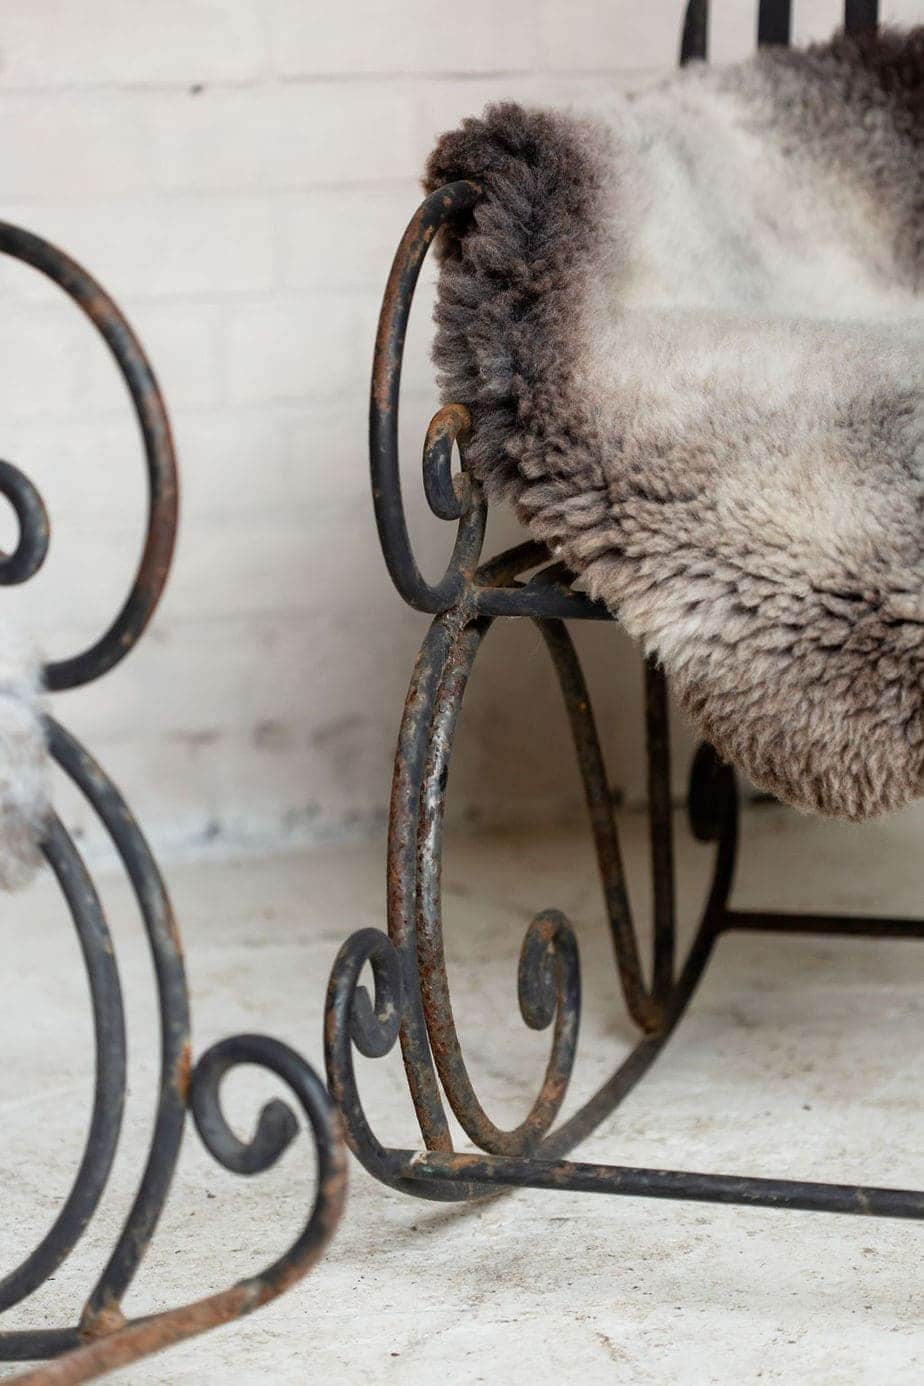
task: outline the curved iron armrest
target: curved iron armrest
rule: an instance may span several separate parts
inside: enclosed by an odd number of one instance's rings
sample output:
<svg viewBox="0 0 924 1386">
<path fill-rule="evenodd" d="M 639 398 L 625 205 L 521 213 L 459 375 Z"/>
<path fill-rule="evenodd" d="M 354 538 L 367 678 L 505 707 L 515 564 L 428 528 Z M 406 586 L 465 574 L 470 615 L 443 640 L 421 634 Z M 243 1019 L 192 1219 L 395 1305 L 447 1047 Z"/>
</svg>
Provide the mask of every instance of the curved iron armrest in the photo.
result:
<svg viewBox="0 0 924 1386">
<path fill-rule="evenodd" d="M 0 1332 L 0 1360 L 59 1359 L 14 1379 L 34 1385 L 84 1381 L 260 1307 L 303 1276 L 322 1254 L 337 1225 L 345 1199 L 346 1174 L 341 1125 L 320 1079 L 299 1054 L 280 1042 L 260 1035 L 238 1035 L 211 1046 L 194 1067 L 191 1054 L 189 1000 L 180 939 L 164 883 L 148 844 L 117 788 L 79 742 L 49 717 L 46 730 L 51 756 L 84 796 L 108 834 L 130 880 L 147 935 L 159 1002 L 161 1064 L 156 1116 L 147 1160 L 131 1210 L 75 1327 Z M 137 1272 L 167 1199 L 189 1110 L 206 1148 L 225 1169 L 242 1174 L 260 1173 L 276 1163 L 300 1129 L 287 1103 L 275 1099 L 262 1109 L 253 1137 L 243 1142 L 234 1133 L 221 1110 L 220 1087 L 226 1071 L 243 1064 L 257 1065 L 279 1076 L 294 1094 L 310 1129 L 317 1158 L 317 1188 L 306 1224 L 287 1252 L 259 1274 L 181 1308 L 136 1321 L 125 1320 L 120 1304 Z M 168 419 L 157 381 L 137 337 L 109 295 L 81 266 L 43 239 L 17 227 L 0 222 L 0 252 L 29 264 L 60 286 L 92 321 L 110 350 L 125 382 L 142 434 L 149 488 L 147 531 L 138 570 L 128 596 L 106 631 L 88 649 L 44 667 L 44 684 L 51 691 L 90 683 L 117 665 L 134 646 L 156 610 L 166 582 L 174 549 L 178 510 L 177 470 Z M 87 973 L 93 1013 L 96 1067 L 95 1092 L 84 1152 L 71 1189 L 47 1233 L 18 1266 L 0 1278 L 0 1313 L 32 1295 L 70 1254 L 90 1222 L 105 1191 L 117 1148 L 126 1091 L 126 1038 L 120 979 L 107 922 L 93 881 L 65 825 L 53 814 L 41 847 L 71 911 Z M 9 462 L 0 462 L 0 490 L 18 515 L 19 537 L 13 553 L 0 556 L 0 585 L 22 584 L 40 569 L 49 548 L 49 522 L 42 498 L 27 477 Z"/>
<path fill-rule="evenodd" d="M 488 510 L 481 487 L 466 467 L 465 446 L 470 420 L 464 404 L 446 404 L 432 417 L 422 452 L 424 489 L 431 511 L 441 519 L 460 522 L 455 544 L 444 576 L 432 586 L 423 578 L 412 551 L 401 494 L 398 435 L 398 411 L 403 352 L 414 291 L 425 256 L 442 224 L 472 209 L 484 192 L 476 181 L 458 181 L 435 190 L 423 201 L 408 225 L 394 258 L 382 303 L 375 346 L 370 405 L 370 455 L 373 497 L 380 542 L 387 567 L 398 592 L 413 608 L 436 615 L 461 605 L 470 613 L 557 618 L 612 619 L 606 608 L 571 588 L 567 573 L 550 555 L 545 545 L 532 540 L 503 552 L 487 563 L 480 563 Z M 462 472 L 452 476 L 452 448 L 459 450 Z M 539 567 L 540 572 L 526 583 L 517 581 L 519 575 Z"/>
</svg>

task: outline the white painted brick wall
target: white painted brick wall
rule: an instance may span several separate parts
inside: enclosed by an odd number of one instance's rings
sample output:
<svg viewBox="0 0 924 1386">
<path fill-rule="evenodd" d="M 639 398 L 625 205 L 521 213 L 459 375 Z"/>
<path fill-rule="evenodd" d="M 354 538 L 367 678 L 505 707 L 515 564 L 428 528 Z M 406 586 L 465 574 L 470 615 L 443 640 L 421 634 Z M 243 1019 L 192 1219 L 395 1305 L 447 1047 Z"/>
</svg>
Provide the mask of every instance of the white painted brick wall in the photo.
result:
<svg viewBox="0 0 924 1386">
<path fill-rule="evenodd" d="M 175 574 L 151 634 L 121 669 L 90 689 L 61 697 L 56 709 L 119 776 L 159 845 L 188 851 L 231 841 L 267 842 L 368 830 L 382 823 L 393 743 L 409 670 L 426 623 L 392 593 L 375 542 L 366 475 L 366 396 L 378 299 L 394 247 L 418 199 L 417 177 L 436 134 L 493 99 L 592 103 L 616 84 L 631 85 L 675 61 L 682 0 L 347 0 L 325 6 L 298 0 L 10 0 L 0 10 L 0 215 L 47 235 L 85 263 L 122 303 L 150 351 L 173 416 L 183 476 L 183 519 Z M 139 552 L 144 496 L 140 451 L 113 366 L 90 329 L 59 294 L 21 266 L 0 264 L 0 455 L 20 463 L 43 490 L 52 512 L 53 549 L 45 571 L 3 600 L 37 628 L 50 655 L 61 656 L 97 633 L 121 599 Z M 500 821 L 572 810 L 580 796 L 560 710 L 537 637 L 517 622 L 492 634 L 471 689 L 462 754 L 453 778 L 453 811 Z M 634 797 L 644 788 L 636 740 L 638 661 L 615 629 L 581 630 L 615 778 Z M 432 275 L 425 274 L 409 342 L 402 432 L 413 535 L 426 570 L 437 573 L 452 536 L 423 506 L 417 473 L 421 436 L 436 402 L 428 356 Z M 722 60 L 751 48 L 755 6 L 740 0 L 714 0 L 713 55 Z M 796 3 L 797 37 L 823 36 L 836 24 L 838 0 Z M 920 19 L 920 0 L 890 0 L 887 18 Z M 516 534 L 509 516 L 493 521 L 498 542 Z M 87 815 L 65 795 L 69 819 L 82 829 Z M 13 523 L 1 514 L 0 544 L 12 542 Z"/>
</svg>

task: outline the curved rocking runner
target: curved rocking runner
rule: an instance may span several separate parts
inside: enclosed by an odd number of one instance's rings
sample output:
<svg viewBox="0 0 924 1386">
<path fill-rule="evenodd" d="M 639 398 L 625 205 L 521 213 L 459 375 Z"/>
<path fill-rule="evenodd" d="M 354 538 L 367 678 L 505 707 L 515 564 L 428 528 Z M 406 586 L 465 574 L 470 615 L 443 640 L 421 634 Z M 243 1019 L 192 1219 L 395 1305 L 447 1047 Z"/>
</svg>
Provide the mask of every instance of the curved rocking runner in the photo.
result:
<svg viewBox="0 0 924 1386">
<path fill-rule="evenodd" d="M 469 415 L 461 402 L 440 408 L 428 430 L 423 453 L 424 490 L 433 513 L 460 526 L 446 575 L 432 587 L 422 578 L 412 552 L 402 506 L 398 459 L 398 405 L 403 348 L 413 293 L 424 257 L 441 225 L 472 210 L 482 193 L 476 180 L 438 188 L 419 207 L 396 253 L 380 316 L 372 384 L 370 439 L 373 494 L 384 556 L 397 590 L 411 606 L 435 616 L 416 663 L 400 732 L 392 791 L 387 871 L 388 933 L 366 928 L 348 940 L 338 955 L 327 995 L 326 1052 L 330 1089 L 344 1116 L 349 1145 L 366 1168 L 384 1183 L 418 1197 L 453 1201 L 485 1196 L 503 1186 L 527 1186 L 924 1219 L 924 1192 L 577 1163 L 562 1158 L 611 1114 L 656 1058 L 682 1016 L 721 934 L 733 929 L 924 938 L 924 921 L 750 913 L 728 908 L 735 862 L 738 813 L 734 773 L 704 744 L 693 761 L 688 804 L 693 833 L 716 850 L 713 880 L 697 932 L 681 967 L 676 962 L 667 700 L 664 676 L 653 663 L 646 666 L 646 725 L 654 912 L 653 957 L 646 981 L 624 881 L 612 801 L 586 687 L 565 619 L 610 619 L 609 612 L 572 588 L 569 576 L 540 543 L 529 542 L 480 564 L 486 519 L 484 495 L 464 462 Z M 519 962 L 519 1005 L 527 1026 L 553 1029 L 547 1070 L 530 1114 L 515 1130 L 500 1129 L 486 1114 L 472 1088 L 454 1023 L 444 961 L 440 904 L 440 871 L 444 792 L 458 715 L 474 659 L 495 616 L 528 616 L 544 636 L 562 691 L 583 780 L 622 993 L 642 1036 L 616 1072 L 575 1115 L 555 1129 L 574 1060 L 579 1026 L 580 980 L 576 940 L 565 917 L 550 909 L 537 916 L 526 933 Z M 425 1150 L 388 1149 L 377 1140 L 364 1115 L 353 1070 L 352 1046 L 368 1057 L 385 1055 L 399 1039 Z M 689 0 L 680 60 L 706 57 L 707 0 Z M 758 25 L 759 42 L 789 42 L 790 4 L 761 0 Z M 845 21 L 849 31 L 876 25 L 874 0 L 846 0 Z M 484 1154 L 453 1152 L 444 1098 L 469 1138 Z M 375 978 L 374 1001 L 358 980 L 368 962 Z M 452 449 L 459 452 L 461 472 L 452 475 Z"/>
<path fill-rule="evenodd" d="M 189 1004 L 180 939 L 162 878 L 146 841 L 118 790 L 78 742 L 50 718 L 47 737 L 53 758 L 84 795 L 109 834 L 132 885 L 146 931 L 156 982 L 160 1012 L 161 1068 L 157 1110 L 147 1161 L 133 1204 L 114 1249 L 73 1328 L 0 1331 L 0 1360 L 59 1359 L 14 1379 L 35 1384 L 83 1381 L 259 1308 L 305 1274 L 321 1256 L 339 1221 L 345 1196 L 346 1168 L 340 1125 L 324 1087 L 309 1065 L 290 1047 L 261 1035 L 241 1035 L 215 1043 L 192 1067 Z M 189 1107 L 202 1141 L 222 1167 L 240 1174 L 259 1174 L 274 1165 L 299 1131 L 299 1122 L 286 1103 L 275 1099 L 263 1109 L 251 1140 L 242 1142 L 225 1121 L 218 1091 L 226 1071 L 242 1064 L 257 1065 L 281 1077 L 296 1097 L 311 1130 L 317 1158 L 317 1187 L 307 1224 L 287 1252 L 259 1274 L 197 1302 L 141 1320 L 126 1321 L 120 1306 L 150 1241 L 169 1192 Z M 141 560 L 130 594 L 107 631 L 88 650 L 45 667 L 44 682 L 51 691 L 86 684 L 114 667 L 134 646 L 154 613 L 169 571 L 177 524 L 177 474 L 168 420 L 157 382 L 133 331 L 107 294 L 82 268 L 42 238 L 0 222 L 0 252 L 30 264 L 64 289 L 96 326 L 116 359 L 140 424 L 149 478 L 148 527 Z M 55 816 L 42 848 L 70 909 L 85 962 L 93 1011 L 96 1054 L 95 1095 L 84 1153 L 71 1190 L 50 1229 L 23 1262 L 0 1279 L 0 1313 L 23 1301 L 44 1283 L 71 1252 L 93 1216 L 107 1184 L 119 1136 L 126 1085 L 126 1039 L 119 974 L 99 897 L 73 840 Z M 21 584 L 39 569 L 48 551 L 49 523 L 39 492 L 15 466 L 1 462 L 0 490 L 16 511 L 20 534 L 14 553 L 0 557 L 0 585 Z"/>
</svg>

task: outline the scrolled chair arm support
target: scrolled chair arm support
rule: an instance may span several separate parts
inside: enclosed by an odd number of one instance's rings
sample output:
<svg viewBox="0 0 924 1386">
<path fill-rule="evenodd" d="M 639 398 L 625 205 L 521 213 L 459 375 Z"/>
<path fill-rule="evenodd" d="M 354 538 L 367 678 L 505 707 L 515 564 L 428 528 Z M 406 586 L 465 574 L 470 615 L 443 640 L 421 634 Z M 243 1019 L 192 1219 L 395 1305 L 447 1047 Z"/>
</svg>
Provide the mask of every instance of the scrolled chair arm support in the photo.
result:
<svg viewBox="0 0 924 1386">
<path fill-rule="evenodd" d="M 325 1013 L 325 1060 L 331 1096 L 342 1116 L 348 1144 L 365 1168 L 385 1183 L 394 1184 L 397 1165 L 393 1155 L 378 1141 L 365 1115 L 359 1095 L 352 1050 L 354 1046 L 367 1058 L 382 1058 L 390 1052 L 398 1039 L 405 996 L 399 954 L 386 934 L 370 926 L 350 936 L 339 950 L 328 986 Z M 375 986 L 374 1001 L 359 980 L 367 964 L 371 967 Z"/>
<path fill-rule="evenodd" d="M 549 1132 L 561 1108 L 576 1058 L 580 1011 L 580 972 L 577 942 L 568 920 L 559 911 L 548 909 L 537 915 L 526 930 L 519 958 L 517 995 L 521 1018 L 531 1030 L 542 1031 L 554 1024 L 551 1049 L 540 1089 L 527 1116 L 513 1129 L 500 1128 L 486 1113 L 474 1090 L 456 1031 L 441 943 L 432 954 L 423 945 L 420 952 L 429 971 L 424 1005 L 432 1047 L 440 1079 L 452 1109 L 469 1138 L 485 1152 L 503 1155 L 521 1155 L 533 1152 Z"/>
<path fill-rule="evenodd" d="M 0 253 L 28 264 L 59 286 L 94 325 L 112 354 L 129 394 L 141 432 L 148 478 L 148 517 L 143 551 L 130 592 L 109 627 L 94 643 L 76 655 L 49 663 L 44 670 L 44 685 L 51 691 L 81 686 L 109 671 L 131 650 L 154 614 L 167 580 L 175 543 L 178 512 L 177 468 L 168 417 L 154 372 L 128 321 L 102 286 L 79 264 L 43 238 L 9 223 L 0 222 Z M 0 557 L 0 584 L 22 583 L 38 571 L 47 553 L 49 538 L 48 517 L 38 491 L 11 463 L 0 463 L 0 491 L 15 509 L 21 532 L 14 553 Z"/>
<path fill-rule="evenodd" d="M 399 461 L 398 414 L 403 354 L 413 294 L 426 253 L 440 227 L 451 218 L 471 209 L 483 193 L 479 183 L 460 181 L 436 190 L 423 202 L 409 224 L 395 256 L 385 292 L 377 331 L 370 403 L 370 451 L 373 498 L 382 551 L 392 580 L 402 597 L 414 608 L 435 614 L 453 607 L 466 583 L 472 580 L 484 538 L 486 511 L 480 488 L 466 472 L 453 480 L 450 469 L 453 444 L 458 444 L 464 469 L 464 445 L 469 426 L 468 413 L 461 404 L 444 405 L 431 422 L 424 450 L 424 488 L 430 508 L 440 519 L 461 521 L 455 547 L 444 577 L 431 586 L 422 575 L 412 550 L 402 498 Z"/>
</svg>

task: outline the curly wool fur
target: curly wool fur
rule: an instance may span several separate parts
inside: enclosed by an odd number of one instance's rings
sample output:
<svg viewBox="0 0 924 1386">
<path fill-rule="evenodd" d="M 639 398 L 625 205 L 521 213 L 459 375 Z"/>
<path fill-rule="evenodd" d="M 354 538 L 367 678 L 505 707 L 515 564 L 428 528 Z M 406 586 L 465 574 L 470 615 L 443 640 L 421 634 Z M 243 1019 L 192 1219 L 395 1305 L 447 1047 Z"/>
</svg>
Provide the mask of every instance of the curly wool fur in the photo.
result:
<svg viewBox="0 0 924 1386">
<path fill-rule="evenodd" d="M 50 781 L 46 738 L 42 713 L 40 665 L 33 647 L 20 631 L 6 621 L 0 621 L 0 889 L 17 890 L 29 883 L 41 861 L 40 845 L 50 812 Z"/>
<path fill-rule="evenodd" d="M 428 167 L 428 186 L 476 176 L 487 191 L 472 213 L 444 236 L 435 354 L 445 397 L 469 404 L 473 421 L 469 461 L 492 495 L 512 497 L 523 517 L 666 667 L 682 702 L 706 738 L 759 785 L 798 807 L 854 820 L 899 807 L 921 791 L 924 768 L 924 394 L 921 377 L 924 29 L 872 39 L 841 39 L 801 54 L 774 49 L 726 70 L 698 66 L 591 119 L 500 105 L 441 139 Z"/>
</svg>

